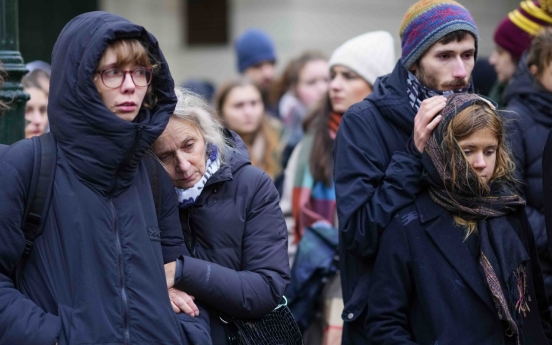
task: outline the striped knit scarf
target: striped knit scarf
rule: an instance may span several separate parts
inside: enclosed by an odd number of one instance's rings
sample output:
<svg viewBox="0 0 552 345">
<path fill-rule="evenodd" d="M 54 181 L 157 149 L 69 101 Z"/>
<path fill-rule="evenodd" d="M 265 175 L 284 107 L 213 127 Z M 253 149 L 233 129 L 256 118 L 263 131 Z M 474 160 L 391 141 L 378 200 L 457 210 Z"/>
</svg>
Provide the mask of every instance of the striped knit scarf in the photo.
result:
<svg viewBox="0 0 552 345">
<path fill-rule="evenodd" d="M 521 329 L 523 318 L 529 310 L 527 302 L 528 296 L 526 281 L 526 271 L 529 257 L 519 237 L 504 216 L 514 211 L 526 203 L 510 183 L 505 181 L 495 181 L 490 184 L 488 194 L 480 193 L 481 183 L 475 171 L 467 164 L 459 146 L 454 146 L 456 161 L 451 161 L 452 154 L 447 145 L 442 144 L 447 126 L 454 116 L 470 105 L 485 101 L 475 94 L 457 94 L 450 96 L 442 113 L 443 119 L 435 130 L 427 143 L 422 157 L 422 161 L 430 184 L 430 197 L 438 204 L 463 219 L 477 221 L 480 250 L 478 259 L 497 310 L 499 319 L 503 321 L 506 336 L 516 336 L 517 344 L 522 344 Z M 452 170 L 453 164 L 456 170 L 456 176 L 465 177 L 452 180 Z"/>
</svg>

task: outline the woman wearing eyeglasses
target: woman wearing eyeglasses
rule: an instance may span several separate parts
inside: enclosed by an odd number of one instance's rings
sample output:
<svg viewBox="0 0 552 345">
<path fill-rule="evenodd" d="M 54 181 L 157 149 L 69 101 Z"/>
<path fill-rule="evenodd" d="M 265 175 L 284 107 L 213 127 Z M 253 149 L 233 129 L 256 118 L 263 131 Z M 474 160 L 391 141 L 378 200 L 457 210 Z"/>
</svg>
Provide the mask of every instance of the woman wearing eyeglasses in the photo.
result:
<svg viewBox="0 0 552 345">
<path fill-rule="evenodd" d="M 92 12 L 78 16 L 66 25 L 56 42 L 52 57 L 52 75 L 48 106 L 51 132 L 56 141 L 57 157 L 51 202 L 48 206 L 42 235 L 35 240 L 25 267 L 14 288 L 15 268 L 22 257 L 25 245 L 21 224 L 28 197 L 34 154 L 32 143 L 27 139 L 12 146 L 0 156 L 0 322 L 0 344 L 124 344 L 128 345 L 173 344 L 211 344 L 208 315 L 202 308 L 195 317 L 173 311 L 166 286 L 164 265 L 187 253 L 178 216 L 176 195 L 171 180 L 164 174 L 158 175 L 161 195 L 160 210 L 157 214 L 143 157 L 164 129 L 176 105 L 173 81 L 166 62 L 155 38 L 143 28 L 117 16 L 103 12 Z"/>
</svg>

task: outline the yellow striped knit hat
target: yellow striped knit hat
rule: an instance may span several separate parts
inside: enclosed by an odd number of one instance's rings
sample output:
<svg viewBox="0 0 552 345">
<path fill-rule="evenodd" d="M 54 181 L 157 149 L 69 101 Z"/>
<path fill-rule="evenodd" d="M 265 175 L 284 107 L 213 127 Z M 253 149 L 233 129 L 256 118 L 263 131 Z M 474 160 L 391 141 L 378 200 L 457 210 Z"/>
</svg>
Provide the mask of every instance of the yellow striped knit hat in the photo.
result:
<svg viewBox="0 0 552 345">
<path fill-rule="evenodd" d="M 538 1 L 528 0 L 520 2 L 520 7 L 511 12 L 501 21 L 496 30 L 494 36 L 495 43 L 510 52 L 515 60 L 519 60 L 523 52 L 530 47 L 531 42 L 533 38 L 543 27 L 552 25 L 552 0 L 542 0 Z"/>
</svg>

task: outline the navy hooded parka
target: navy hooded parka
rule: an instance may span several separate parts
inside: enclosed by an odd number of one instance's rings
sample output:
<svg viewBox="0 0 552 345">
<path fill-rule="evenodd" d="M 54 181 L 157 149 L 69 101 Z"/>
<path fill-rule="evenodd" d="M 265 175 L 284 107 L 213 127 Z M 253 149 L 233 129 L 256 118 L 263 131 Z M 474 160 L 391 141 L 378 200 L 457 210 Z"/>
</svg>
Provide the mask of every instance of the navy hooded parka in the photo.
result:
<svg viewBox="0 0 552 345">
<path fill-rule="evenodd" d="M 368 300 L 368 295 L 375 258 L 377 254 L 381 233 L 396 211 L 414 201 L 421 188 L 422 165 L 419 157 L 406 152 L 407 143 L 413 132 L 415 112 L 410 104 L 406 89 L 407 71 L 399 59 L 392 73 L 376 80 L 373 93 L 361 102 L 350 107 L 343 117 L 334 145 L 334 175 L 339 225 L 339 261 L 344 303 L 345 305 L 342 317 L 345 322 L 343 330 L 343 344 L 369 344 L 364 327 Z"/>
<path fill-rule="evenodd" d="M 169 344 L 210 343 L 208 317 L 205 312 L 193 321 L 184 314 L 174 314 L 168 296 L 163 264 L 187 253 L 180 228 L 174 190 L 168 176 L 160 175 L 163 207 L 157 219 L 145 166 L 141 159 L 165 127 L 176 103 L 173 81 L 166 62 L 154 37 L 143 28 L 115 15 L 102 12 L 92 12 L 78 16 L 69 22 L 60 34 L 52 54 L 52 73 L 48 111 L 51 130 L 57 141 L 57 161 L 52 200 L 49 206 L 42 235 L 37 238 L 17 290 L 10 278 L 23 252 L 25 241 L 20 229 L 31 177 L 34 154 L 29 140 L 24 140 L 13 145 L 0 156 L 0 332 L 0 344 L 38 345 L 51 344 Z M 157 105 L 151 111 L 144 108 L 132 123 L 114 116 L 102 102 L 93 81 L 98 62 L 110 42 L 121 38 L 136 38 L 143 42 L 158 65 L 152 84 L 157 98 Z"/>
</svg>

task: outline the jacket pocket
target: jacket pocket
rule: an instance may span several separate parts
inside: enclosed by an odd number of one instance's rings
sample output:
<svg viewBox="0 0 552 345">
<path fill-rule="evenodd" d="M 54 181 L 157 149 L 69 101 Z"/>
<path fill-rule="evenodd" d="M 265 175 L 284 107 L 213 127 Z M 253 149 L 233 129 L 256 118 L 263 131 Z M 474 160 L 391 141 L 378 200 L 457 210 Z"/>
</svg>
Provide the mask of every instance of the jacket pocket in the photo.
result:
<svg viewBox="0 0 552 345">
<path fill-rule="evenodd" d="M 161 237 L 159 228 L 153 227 L 147 227 L 147 229 L 148 235 L 150 240 L 153 241 L 161 242 Z"/>
</svg>

